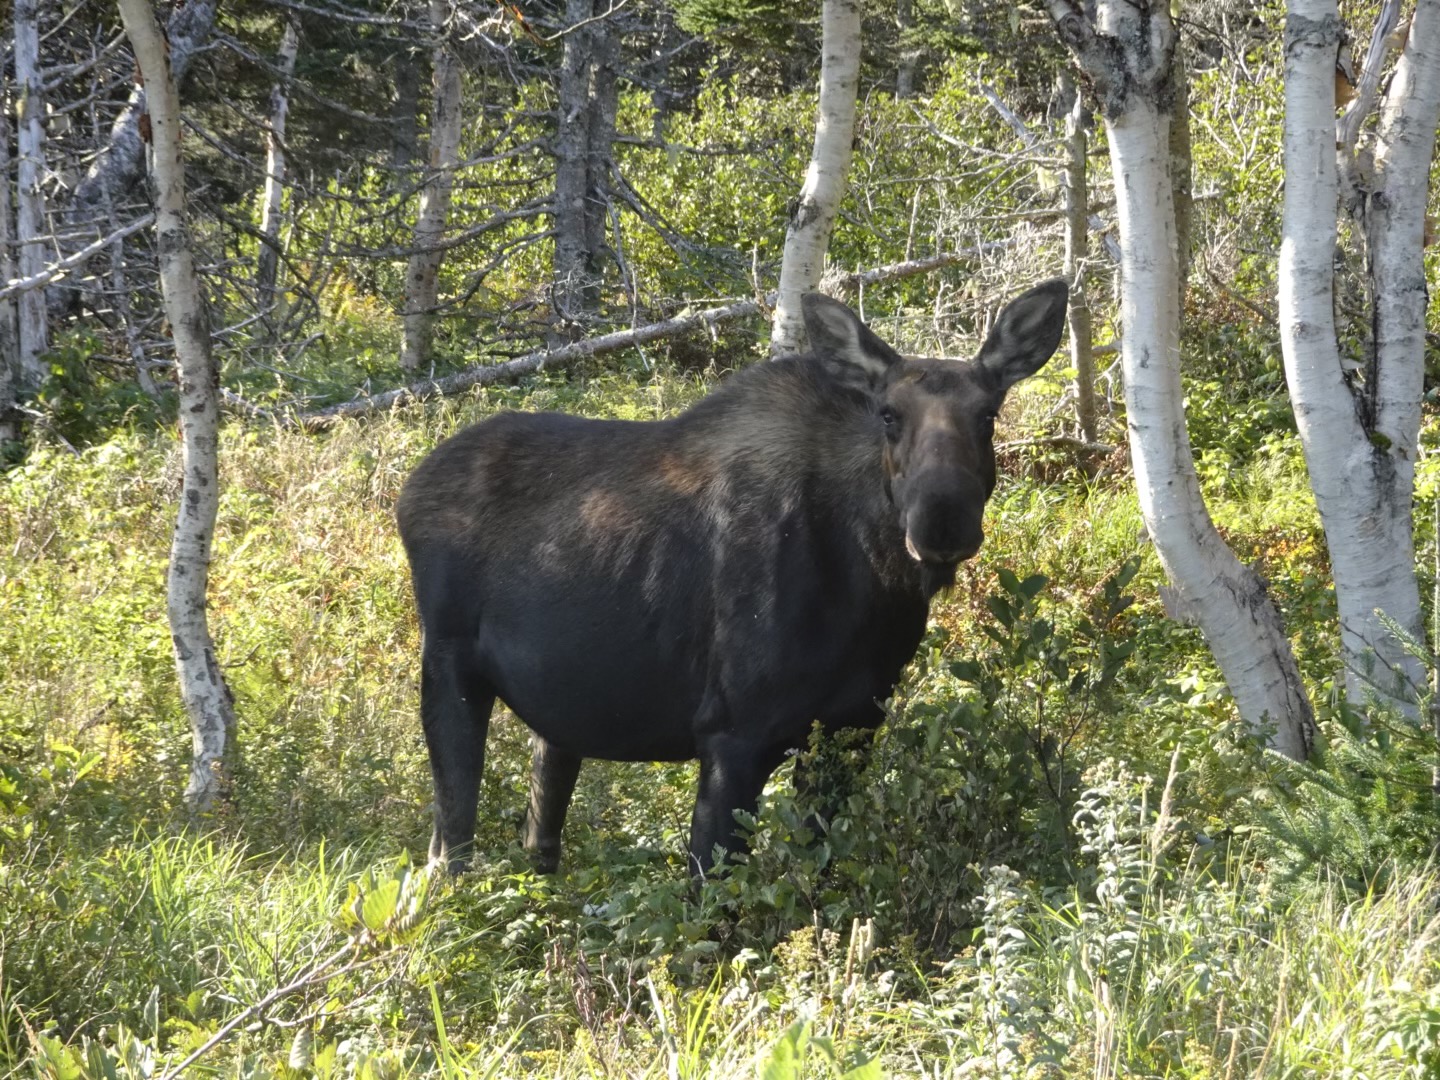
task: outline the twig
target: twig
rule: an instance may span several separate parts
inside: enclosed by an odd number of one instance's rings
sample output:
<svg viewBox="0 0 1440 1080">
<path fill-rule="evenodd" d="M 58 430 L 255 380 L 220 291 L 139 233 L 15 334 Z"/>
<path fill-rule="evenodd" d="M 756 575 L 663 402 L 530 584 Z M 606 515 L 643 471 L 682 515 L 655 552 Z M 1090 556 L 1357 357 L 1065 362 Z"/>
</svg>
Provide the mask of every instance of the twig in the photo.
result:
<svg viewBox="0 0 1440 1080">
<path fill-rule="evenodd" d="M 91 243 L 84 248 L 48 266 L 43 270 L 27 278 L 13 279 L 0 288 L 0 300 L 45 286 L 64 277 L 71 271 L 105 248 L 146 228 L 154 222 L 156 215 L 152 212 Z"/>
<path fill-rule="evenodd" d="M 204 1043 L 178 1064 L 161 1075 L 160 1080 L 174 1080 L 187 1068 L 221 1043 L 237 1028 L 254 1016 L 260 1015 L 273 1004 L 318 982 L 350 973 L 374 960 L 357 958 L 337 968 L 346 957 L 355 954 L 355 942 L 348 942 L 329 957 L 315 963 L 286 985 L 277 988 L 233 1017 L 223 1025 Z"/>
<path fill-rule="evenodd" d="M 1035 447 L 1067 447 L 1107 456 L 1116 452 L 1117 447 L 1109 444 L 1087 441 L 1073 436 L 1058 435 L 1025 439 L 996 444 L 994 450 L 999 451 Z"/>
</svg>

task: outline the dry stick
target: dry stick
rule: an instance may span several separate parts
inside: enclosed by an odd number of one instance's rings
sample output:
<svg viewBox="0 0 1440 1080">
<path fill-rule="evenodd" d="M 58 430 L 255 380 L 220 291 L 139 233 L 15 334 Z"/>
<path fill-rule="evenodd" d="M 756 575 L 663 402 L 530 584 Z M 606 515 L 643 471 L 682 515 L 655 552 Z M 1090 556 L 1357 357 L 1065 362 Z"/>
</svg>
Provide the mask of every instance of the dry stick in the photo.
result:
<svg viewBox="0 0 1440 1080">
<path fill-rule="evenodd" d="M 89 244 L 84 248 L 28 277 L 14 279 L 5 283 L 0 289 L 0 300 L 47 285 L 64 277 L 68 272 L 85 263 L 89 258 L 113 244 L 149 227 L 155 220 L 155 213 L 148 213 L 142 217 Z"/>
<path fill-rule="evenodd" d="M 230 1036 L 238 1027 L 252 1017 L 260 1015 L 273 1004 L 314 984 L 347 974 L 369 963 L 374 958 L 352 959 L 341 966 L 343 961 L 355 954 L 355 942 L 348 943 L 329 956 L 302 970 L 301 974 L 285 985 L 278 987 L 230 1019 L 204 1043 L 183 1060 L 163 1074 L 159 1080 L 172 1080 Z"/>
<path fill-rule="evenodd" d="M 562 367 L 585 358 L 616 351 L 760 313 L 764 310 L 759 299 L 750 299 L 677 317 L 638 328 L 579 341 L 554 349 L 536 351 L 504 363 L 475 367 L 438 379 L 428 379 L 383 393 L 295 416 L 285 423 L 312 429 L 324 428 L 339 419 L 365 415 L 403 403 L 459 393 L 470 388 L 511 381 L 544 369 Z M 974 251 L 947 253 L 838 277 L 835 285 L 842 290 L 928 273 L 974 256 Z M 773 291 L 763 298 L 767 307 L 774 299 Z"/>
</svg>

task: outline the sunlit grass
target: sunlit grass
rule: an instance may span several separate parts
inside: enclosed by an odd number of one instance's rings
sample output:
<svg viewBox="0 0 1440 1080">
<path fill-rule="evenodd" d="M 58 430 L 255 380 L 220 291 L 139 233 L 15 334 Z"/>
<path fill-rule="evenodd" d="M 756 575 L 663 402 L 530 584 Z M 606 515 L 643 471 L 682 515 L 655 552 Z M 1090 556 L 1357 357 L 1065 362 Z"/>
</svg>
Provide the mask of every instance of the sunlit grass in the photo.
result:
<svg viewBox="0 0 1440 1080">
<path fill-rule="evenodd" d="M 704 393 L 714 379 L 663 371 L 498 390 L 342 425 L 321 436 L 258 427 L 226 429 L 212 587 L 213 626 L 241 720 L 234 802 L 201 837 L 182 831 L 174 814 L 189 748 L 164 623 L 163 566 L 176 498 L 174 444 L 168 436 L 123 435 L 80 454 L 45 448 L 0 482 L 0 1054 L 13 1063 L 33 1052 L 26 1028 L 115 1045 L 119 1022 L 171 1066 L 258 1000 L 348 940 L 350 888 L 368 872 L 422 859 L 429 832 L 429 776 L 416 718 L 418 641 L 392 508 L 404 476 L 438 439 L 500 407 L 553 408 L 640 420 L 671 414 Z M 849 921 L 788 914 L 717 886 L 698 893 L 686 883 L 683 854 L 695 774 L 692 766 L 587 764 L 567 830 L 564 873 L 542 880 L 527 871 L 516 842 L 529 762 L 524 727 L 504 717 L 493 725 L 481 811 L 479 869 L 431 898 L 422 933 L 372 955 L 365 966 L 249 1020 L 210 1053 L 221 1071 L 275 1072 L 296 1061 L 312 1075 L 750 1076 L 807 1054 L 807 1075 L 839 1075 L 854 1066 L 924 1076 L 1401 1076 L 1418 1061 L 1438 1015 L 1434 876 L 1406 868 L 1387 892 L 1365 895 L 1324 880 L 1281 894 L 1257 859 L 1188 870 L 1179 845 L 1165 874 L 1130 884 L 1119 907 L 1096 881 L 1019 880 L 997 933 L 1014 947 L 936 957 L 898 935 L 856 961 Z M 957 692 L 945 662 L 981 652 L 998 568 L 1048 577 L 1046 616 L 1062 623 L 1091 608 L 1104 579 L 1139 554 L 1127 621 L 1140 642 L 1118 713 L 1096 718 L 1085 738 L 1161 777 L 1173 745 L 1184 745 L 1194 830 L 1219 828 L 1240 765 L 1220 732 L 1227 709 L 1197 635 L 1159 618 L 1159 567 L 1144 538 L 1137 501 L 1122 477 L 1047 479 L 1023 473 L 1004 479 L 988 512 L 986 548 L 937 607 L 931 646 L 901 697 L 908 715 L 940 708 Z M 1313 512 L 1292 454 L 1277 453 L 1240 479 L 1212 487 L 1214 516 L 1235 544 L 1267 564 L 1314 663 L 1326 660 L 1328 635 L 1306 598 L 1323 603 Z M 959 867 L 948 906 L 966 908 L 984 867 Z M 1138 816 L 1127 789 L 1111 785 L 1097 804 Z M 899 784 L 906 768 L 885 743 L 879 784 Z M 768 818 L 761 835 L 790 845 L 783 819 Z M 1133 858 L 1156 862 L 1136 839 Z"/>
</svg>

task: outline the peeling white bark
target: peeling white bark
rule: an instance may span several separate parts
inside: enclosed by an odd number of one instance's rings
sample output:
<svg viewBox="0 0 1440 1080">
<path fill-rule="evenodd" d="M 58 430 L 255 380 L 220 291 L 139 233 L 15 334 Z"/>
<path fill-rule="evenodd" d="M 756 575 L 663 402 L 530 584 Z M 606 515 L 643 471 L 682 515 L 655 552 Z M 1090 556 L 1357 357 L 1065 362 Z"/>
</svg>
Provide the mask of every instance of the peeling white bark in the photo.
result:
<svg viewBox="0 0 1440 1080">
<path fill-rule="evenodd" d="M 800 296 L 817 288 L 824 268 L 825 257 L 844 190 L 853 152 L 861 49 L 861 8 L 858 0 L 824 0 L 822 11 L 822 60 L 817 123 L 811 161 L 787 230 L 777 300 L 772 321 L 771 350 L 776 354 L 795 352 L 804 347 L 805 335 Z"/>
<path fill-rule="evenodd" d="M 450 9 L 449 0 L 429 0 L 431 30 L 437 36 L 433 54 L 434 94 L 430 121 L 429 172 L 421 196 L 414 238 L 416 253 L 411 256 L 407 267 L 401 365 L 407 372 L 417 370 L 429 352 L 433 335 L 434 310 L 438 300 L 438 276 L 444 253 L 438 245 L 443 241 L 453 191 L 462 127 L 460 63 L 447 39 Z"/>
<path fill-rule="evenodd" d="M 177 363 L 183 475 L 177 524 L 172 543 L 167 584 L 168 614 L 182 696 L 192 730 L 192 763 L 184 800 L 193 816 L 209 814 L 228 793 L 227 746 L 233 738 L 235 719 L 232 699 L 218 662 L 208 627 L 207 590 L 212 538 L 218 503 L 218 374 L 213 360 L 207 312 L 195 269 L 185 213 L 184 169 L 181 155 L 179 103 L 162 35 L 149 0 L 119 0 L 121 15 L 147 89 L 157 207 L 157 236 L 164 307 L 173 332 Z"/>
<path fill-rule="evenodd" d="M 1351 111 L 1336 126 L 1333 92 L 1334 65 L 1342 28 L 1335 0 L 1290 0 L 1286 29 L 1285 199 L 1279 289 L 1279 311 L 1286 376 L 1332 563 L 1348 697 L 1358 704 L 1377 694 L 1414 714 L 1416 697 L 1425 684 L 1422 666 L 1382 623 L 1381 611 L 1417 641 L 1424 641 L 1412 528 L 1413 488 L 1423 387 L 1424 325 L 1427 296 L 1423 262 L 1423 231 L 1430 165 L 1440 113 L 1440 0 L 1420 0 L 1412 20 L 1409 39 L 1381 105 L 1372 168 L 1350 155 L 1360 122 Z M 1342 201 L 1354 209 L 1368 245 L 1374 352 L 1359 383 L 1346 376 L 1334 320 L 1334 257 L 1338 235 L 1336 222 Z M 1358 187 L 1342 191 L 1341 174 Z"/>
<path fill-rule="evenodd" d="M 1259 576 L 1239 561 L 1216 531 L 1201 494 L 1187 433 L 1180 376 L 1180 269 L 1170 140 L 1174 37 L 1168 1 L 1100 0 L 1097 20 L 1092 23 L 1075 0 L 1048 0 L 1057 28 L 1095 87 L 1103 109 L 1115 181 L 1122 260 L 1122 361 L 1130 447 L 1143 517 L 1162 564 L 1191 617 L 1198 624 L 1230 688 L 1241 716 L 1253 729 L 1271 731 L 1270 746 L 1292 758 L 1304 758 L 1309 752 L 1313 721 L 1288 636 Z"/>
</svg>

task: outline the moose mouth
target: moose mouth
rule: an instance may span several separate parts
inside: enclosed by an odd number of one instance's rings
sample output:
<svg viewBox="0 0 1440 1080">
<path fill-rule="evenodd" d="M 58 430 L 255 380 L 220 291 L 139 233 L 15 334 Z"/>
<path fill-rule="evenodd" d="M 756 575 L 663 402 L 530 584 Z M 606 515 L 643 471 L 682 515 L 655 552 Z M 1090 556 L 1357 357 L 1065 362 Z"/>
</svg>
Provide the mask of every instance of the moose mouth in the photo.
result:
<svg viewBox="0 0 1440 1080">
<path fill-rule="evenodd" d="M 952 568 L 958 564 L 974 556 L 978 551 L 978 545 L 968 549 L 945 553 L 922 553 L 915 543 L 910 531 L 905 530 L 905 548 L 910 557 L 922 565 Z"/>
</svg>

